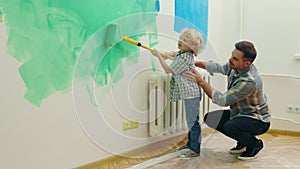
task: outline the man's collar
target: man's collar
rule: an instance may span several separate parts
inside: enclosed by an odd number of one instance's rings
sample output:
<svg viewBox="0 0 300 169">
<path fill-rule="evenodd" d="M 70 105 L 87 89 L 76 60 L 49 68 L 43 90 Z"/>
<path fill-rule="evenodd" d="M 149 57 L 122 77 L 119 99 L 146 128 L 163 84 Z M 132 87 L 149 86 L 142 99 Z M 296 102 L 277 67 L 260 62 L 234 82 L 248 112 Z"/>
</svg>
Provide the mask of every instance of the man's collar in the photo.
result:
<svg viewBox="0 0 300 169">
<path fill-rule="evenodd" d="M 246 74 L 247 74 L 247 72 L 255 65 L 252 64 L 250 65 L 241 72 L 239 73 L 235 70 L 234 76 L 237 77 L 242 76 Z"/>
</svg>

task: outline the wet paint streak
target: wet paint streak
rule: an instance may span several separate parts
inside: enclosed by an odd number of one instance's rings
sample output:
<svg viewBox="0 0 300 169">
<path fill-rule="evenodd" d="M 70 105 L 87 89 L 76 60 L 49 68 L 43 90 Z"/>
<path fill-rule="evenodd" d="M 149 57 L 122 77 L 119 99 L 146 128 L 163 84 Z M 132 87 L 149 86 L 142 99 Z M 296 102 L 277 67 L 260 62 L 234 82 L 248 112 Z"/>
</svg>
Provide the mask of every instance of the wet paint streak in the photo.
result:
<svg viewBox="0 0 300 169">
<path fill-rule="evenodd" d="M 159 0 L 156 0 L 156 11 L 158 11 L 159 13 L 160 9 L 160 4 Z"/>
<path fill-rule="evenodd" d="M 7 51 L 10 55 L 22 63 L 19 72 L 27 88 L 24 98 L 38 106 L 42 103 L 42 100 L 57 92 L 67 92 L 71 90 L 74 67 L 79 54 L 86 41 L 99 29 L 105 26 L 109 23 L 121 17 L 136 13 L 147 12 L 156 12 L 158 8 L 156 0 L 149 0 L 145 1 L 137 0 L 128 0 L 124 1 L 114 0 L 90 0 L 86 1 L 78 0 L 55 0 L 51 1 L 45 0 L 0 0 L 0 8 L 2 8 L 6 18 L 5 24 L 8 30 Z M 96 71 L 90 74 L 95 80 L 98 86 L 108 84 L 111 74 L 114 74 L 113 83 L 123 77 L 123 72 L 119 69 L 115 71 L 124 58 L 131 57 L 134 63 L 138 55 L 138 48 L 129 47 L 125 50 L 123 45 L 117 44 L 107 53 Z M 151 18 L 141 18 L 135 18 L 135 22 L 140 24 L 125 28 L 133 30 L 137 29 L 156 31 L 155 17 Z M 104 41 L 106 37 L 100 37 L 99 40 Z M 98 50 L 97 52 L 104 52 L 108 49 L 103 50 Z M 146 33 L 136 36 L 138 38 Z"/>
<path fill-rule="evenodd" d="M 4 15 L 3 10 L 4 9 L 0 8 L 0 22 L 3 22 L 4 20 Z"/>
<path fill-rule="evenodd" d="M 175 16 L 176 16 L 174 24 L 174 29 L 176 32 L 180 32 L 184 27 L 195 28 L 201 32 L 202 32 L 203 35 L 206 43 L 207 39 L 208 27 L 208 0 L 175 0 Z"/>
</svg>

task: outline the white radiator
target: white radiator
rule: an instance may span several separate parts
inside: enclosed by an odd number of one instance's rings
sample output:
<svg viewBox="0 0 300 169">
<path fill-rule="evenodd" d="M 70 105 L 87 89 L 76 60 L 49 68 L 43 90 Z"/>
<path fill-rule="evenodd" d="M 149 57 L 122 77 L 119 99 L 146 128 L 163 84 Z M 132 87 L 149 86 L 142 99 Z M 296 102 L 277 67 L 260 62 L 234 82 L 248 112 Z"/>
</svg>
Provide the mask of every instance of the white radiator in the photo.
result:
<svg viewBox="0 0 300 169">
<path fill-rule="evenodd" d="M 170 82 L 171 75 L 169 75 L 162 73 L 154 73 L 150 76 L 149 83 L 149 132 L 150 136 L 167 135 L 185 131 L 187 130 L 186 119 L 183 101 L 181 100 L 174 102 L 169 102 Z M 200 122 L 202 121 L 204 113 L 205 113 L 209 110 L 209 106 L 210 102 L 207 96 L 204 93 L 200 105 Z M 204 79 L 210 84 L 209 76 L 205 71 L 200 71 Z"/>
</svg>

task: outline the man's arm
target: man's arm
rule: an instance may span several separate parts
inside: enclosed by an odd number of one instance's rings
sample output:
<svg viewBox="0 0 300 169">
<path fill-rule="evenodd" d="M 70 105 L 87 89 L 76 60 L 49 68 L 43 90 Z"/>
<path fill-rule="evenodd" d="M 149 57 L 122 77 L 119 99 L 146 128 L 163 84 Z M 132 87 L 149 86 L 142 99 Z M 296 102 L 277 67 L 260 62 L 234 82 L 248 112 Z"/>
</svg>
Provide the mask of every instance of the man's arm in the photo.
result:
<svg viewBox="0 0 300 169">
<path fill-rule="evenodd" d="M 202 61 L 195 61 L 195 66 L 199 67 L 203 69 L 207 69 L 206 63 Z"/>
<path fill-rule="evenodd" d="M 217 90 L 216 90 L 205 81 L 204 80 L 201 75 L 198 71 L 192 68 L 190 68 L 192 72 L 189 72 L 185 73 L 186 77 L 190 80 L 194 81 L 199 84 L 208 97 L 212 99 L 213 103 L 214 103 L 220 106 L 228 106 L 233 104 L 247 97 L 253 93 L 256 89 L 256 84 L 252 81 L 243 80 L 239 82 L 239 84 L 225 92 L 226 93 L 222 93 Z"/>
<path fill-rule="evenodd" d="M 201 87 L 206 94 L 209 98 L 212 98 L 212 95 L 213 89 L 207 82 L 203 80 L 204 81 L 198 82 L 197 82 Z"/>
<path fill-rule="evenodd" d="M 220 73 L 224 75 L 228 72 L 229 68 L 229 63 L 227 63 L 224 65 L 222 65 L 213 61 L 211 61 L 211 60 L 207 62 L 197 61 L 195 63 L 196 66 L 207 70 L 207 73 L 208 71 L 210 75 L 213 75 L 215 73 Z"/>
</svg>

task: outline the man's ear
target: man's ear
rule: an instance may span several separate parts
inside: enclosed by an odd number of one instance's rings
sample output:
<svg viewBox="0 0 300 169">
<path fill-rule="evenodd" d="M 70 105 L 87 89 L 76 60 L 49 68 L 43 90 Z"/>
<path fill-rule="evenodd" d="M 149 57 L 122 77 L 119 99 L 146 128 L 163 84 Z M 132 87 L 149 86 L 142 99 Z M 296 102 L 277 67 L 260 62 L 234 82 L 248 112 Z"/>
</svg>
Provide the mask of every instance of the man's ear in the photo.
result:
<svg viewBox="0 0 300 169">
<path fill-rule="evenodd" d="M 249 67 L 247 66 L 251 65 L 251 61 L 245 61 L 244 63 L 245 67 Z"/>
</svg>

